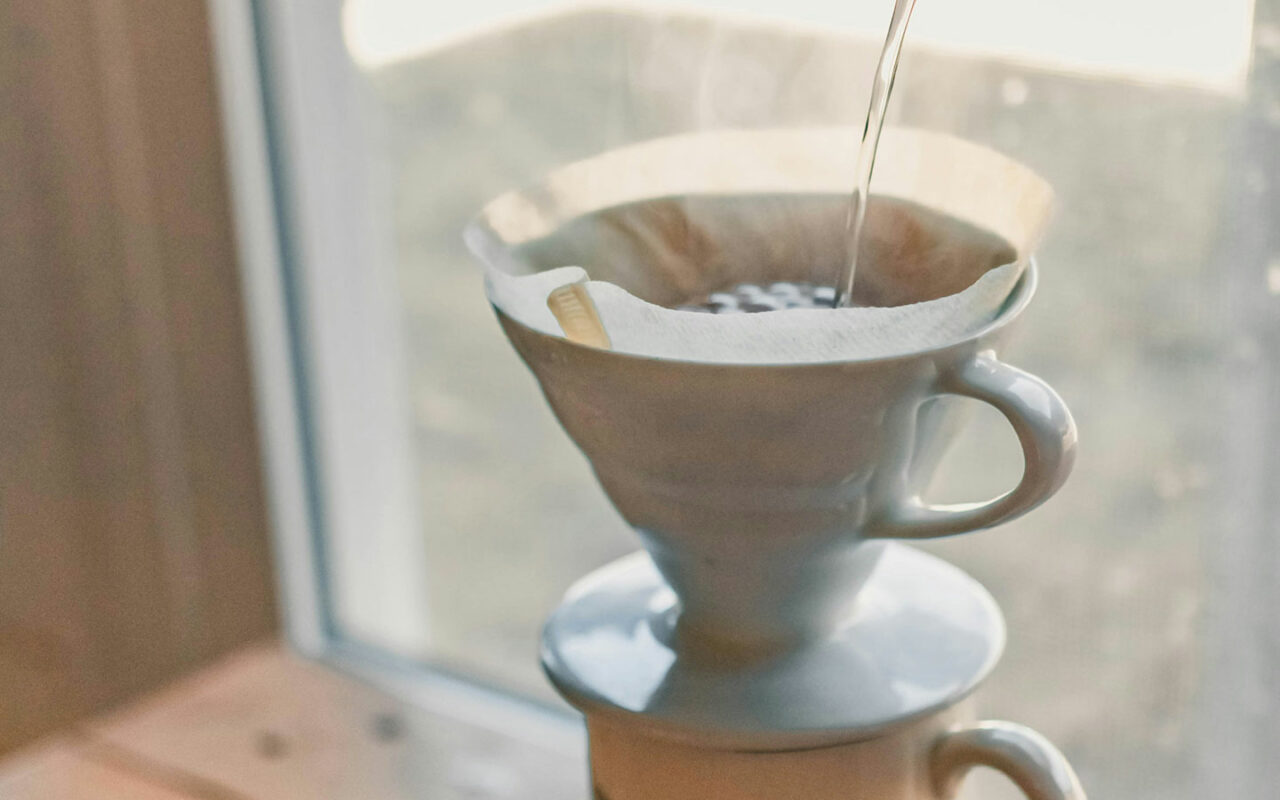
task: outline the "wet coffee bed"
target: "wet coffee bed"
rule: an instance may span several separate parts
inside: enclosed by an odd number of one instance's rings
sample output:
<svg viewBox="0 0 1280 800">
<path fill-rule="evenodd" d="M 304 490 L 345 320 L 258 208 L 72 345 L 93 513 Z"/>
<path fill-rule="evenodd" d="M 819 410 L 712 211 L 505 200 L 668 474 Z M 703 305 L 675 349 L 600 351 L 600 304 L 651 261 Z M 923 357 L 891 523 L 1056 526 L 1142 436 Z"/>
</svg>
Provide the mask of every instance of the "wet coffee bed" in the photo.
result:
<svg viewBox="0 0 1280 800">
<path fill-rule="evenodd" d="M 834 307 L 835 291 L 834 287 L 798 282 L 776 282 L 765 286 L 749 283 L 744 283 L 725 291 L 713 292 L 704 299 L 678 306 L 677 310 L 716 314 L 749 313 L 790 309 L 829 308 Z"/>
</svg>

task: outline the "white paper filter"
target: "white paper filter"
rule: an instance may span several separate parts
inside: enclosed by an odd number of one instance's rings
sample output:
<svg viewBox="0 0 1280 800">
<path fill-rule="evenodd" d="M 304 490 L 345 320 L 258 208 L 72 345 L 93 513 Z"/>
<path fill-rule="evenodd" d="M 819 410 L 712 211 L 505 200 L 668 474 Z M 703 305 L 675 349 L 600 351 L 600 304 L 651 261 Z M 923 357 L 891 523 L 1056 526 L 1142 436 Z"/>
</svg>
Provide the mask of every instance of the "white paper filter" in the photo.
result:
<svg viewBox="0 0 1280 800">
<path fill-rule="evenodd" d="M 486 290 L 493 305 L 511 318 L 544 334 L 564 336 L 547 303 L 548 293 L 566 284 L 584 281 L 615 351 L 642 356 L 716 363 L 805 363 L 885 357 L 930 348 L 963 338 L 993 320 L 1017 282 L 1046 224 L 1052 203 L 1052 189 L 1030 169 L 986 148 L 946 135 L 906 129 L 887 129 L 881 144 L 868 212 L 868 244 L 861 250 L 856 298 L 878 307 L 785 310 L 717 315 L 668 308 L 744 282 L 812 279 L 817 264 L 833 275 L 843 257 L 843 212 L 851 185 L 858 138 L 851 128 L 699 132 L 638 144 L 564 167 L 538 186 L 498 197 L 467 230 L 467 242 L 486 265 Z"/>
</svg>

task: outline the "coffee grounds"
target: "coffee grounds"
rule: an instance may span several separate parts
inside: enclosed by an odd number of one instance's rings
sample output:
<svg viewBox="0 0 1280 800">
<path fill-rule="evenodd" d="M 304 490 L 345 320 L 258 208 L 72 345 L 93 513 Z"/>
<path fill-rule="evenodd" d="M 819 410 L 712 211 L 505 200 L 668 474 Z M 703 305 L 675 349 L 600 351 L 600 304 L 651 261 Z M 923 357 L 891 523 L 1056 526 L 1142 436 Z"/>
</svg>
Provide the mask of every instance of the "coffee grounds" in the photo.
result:
<svg viewBox="0 0 1280 800">
<path fill-rule="evenodd" d="M 750 283 L 740 284 L 730 290 L 712 293 L 703 300 L 678 306 L 676 310 L 715 314 L 752 313 L 788 309 L 830 308 L 834 307 L 835 291 L 833 287 L 797 282 L 777 282 L 764 287 Z"/>
</svg>

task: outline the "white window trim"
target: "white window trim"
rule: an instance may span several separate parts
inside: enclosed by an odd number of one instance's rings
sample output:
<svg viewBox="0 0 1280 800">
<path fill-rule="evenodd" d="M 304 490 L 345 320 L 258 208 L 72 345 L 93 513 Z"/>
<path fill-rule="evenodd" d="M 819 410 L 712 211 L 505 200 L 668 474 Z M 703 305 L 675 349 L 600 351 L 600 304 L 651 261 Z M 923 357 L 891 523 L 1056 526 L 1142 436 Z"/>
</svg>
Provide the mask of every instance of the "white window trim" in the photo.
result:
<svg viewBox="0 0 1280 800">
<path fill-rule="evenodd" d="M 424 554 L 415 498 L 410 446 L 411 430 L 390 254 L 390 216 L 375 204 L 378 198 L 361 155 L 369 151 L 359 75 L 343 54 L 339 2 L 316 3 L 256 2 L 250 4 L 265 100 L 264 127 L 281 254 L 277 273 L 285 279 L 271 299 L 284 299 L 292 348 L 302 426 L 301 455 L 318 469 L 313 479 L 321 488 L 312 498 L 313 523 L 332 534 L 320 540 L 333 556 L 324 560 L 341 601 L 321 608 L 342 628 L 374 644 L 396 644 L 398 650 L 425 654 L 429 645 L 428 614 L 421 572 Z M 235 132 L 227 138 L 234 144 L 242 134 Z"/>
<path fill-rule="evenodd" d="M 340 637 L 327 580 L 379 580 L 377 585 L 361 584 L 374 602 L 342 619 L 375 645 L 381 633 L 426 652 L 429 632 L 423 580 L 422 530 L 417 512 L 406 385 L 389 253 L 389 215 L 367 203 L 370 176 L 350 153 L 363 151 L 365 139 L 354 66 L 333 54 L 342 52 L 339 0 L 300 4 L 277 0 L 212 0 L 209 9 L 221 97 L 224 135 L 264 463 L 274 533 L 281 612 L 287 639 L 300 652 L 349 672 L 440 715 L 479 725 L 549 751 L 586 760 L 581 721 L 569 714 L 476 683 L 446 671 L 383 655 L 375 648 Z M 376 537 L 385 550 L 362 549 L 353 560 L 362 564 L 359 575 L 331 576 L 326 542 L 367 542 Z M 389 628 L 377 629 L 388 608 L 408 609 Z M 357 535 L 378 525 L 378 537 Z M 346 531 L 346 536 L 325 536 L 325 529 Z"/>
</svg>

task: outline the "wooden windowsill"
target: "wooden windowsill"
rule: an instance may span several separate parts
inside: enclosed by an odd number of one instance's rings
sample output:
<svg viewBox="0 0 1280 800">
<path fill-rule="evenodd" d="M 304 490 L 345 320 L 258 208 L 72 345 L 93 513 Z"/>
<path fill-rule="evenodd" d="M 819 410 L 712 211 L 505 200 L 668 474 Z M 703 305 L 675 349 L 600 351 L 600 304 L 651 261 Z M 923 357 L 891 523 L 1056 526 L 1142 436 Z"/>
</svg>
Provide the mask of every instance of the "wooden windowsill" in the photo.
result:
<svg viewBox="0 0 1280 800">
<path fill-rule="evenodd" d="M 250 647 L 123 710 L 76 727 L 0 762 L 0 797 L 11 800 L 370 800 L 520 798 L 556 800 L 587 797 L 585 769 L 577 760 L 516 741 L 497 732 L 429 713 L 273 645 Z"/>
</svg>

